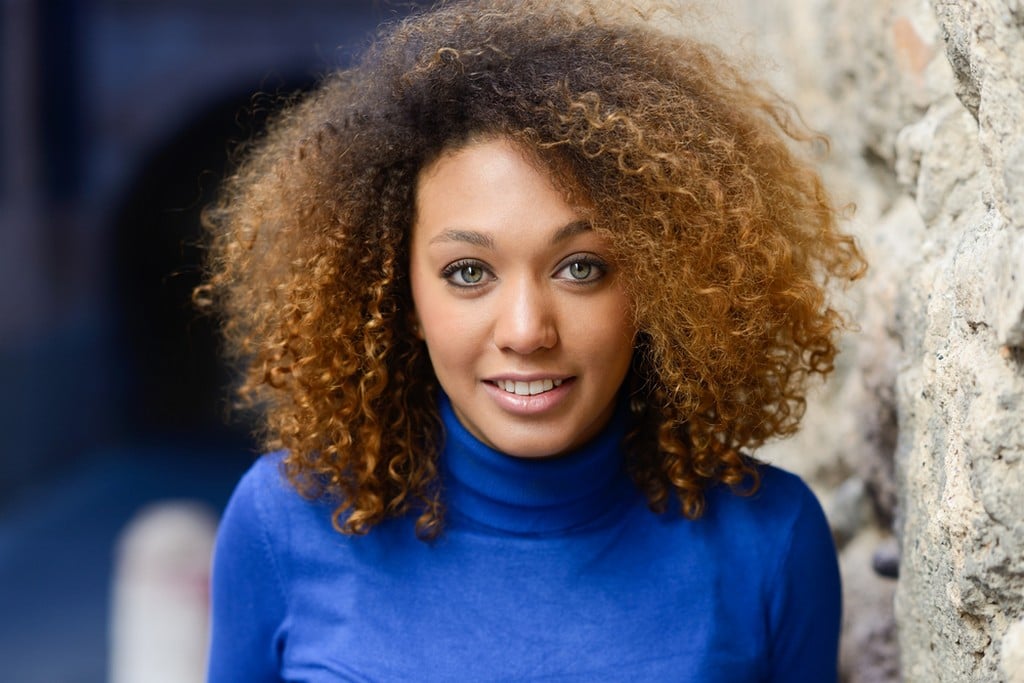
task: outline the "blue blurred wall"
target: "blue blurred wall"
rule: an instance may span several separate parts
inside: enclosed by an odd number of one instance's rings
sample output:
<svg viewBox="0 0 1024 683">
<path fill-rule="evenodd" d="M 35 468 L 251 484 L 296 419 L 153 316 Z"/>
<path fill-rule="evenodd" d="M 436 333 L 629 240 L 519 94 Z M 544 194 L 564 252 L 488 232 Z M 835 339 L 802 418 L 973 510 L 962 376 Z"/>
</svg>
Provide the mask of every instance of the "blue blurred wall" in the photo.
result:
<svg viewBox="0 0 1024 683">
<path fill-rule="evenodd" d="M 232 145 L 258 131 L 277 94 L 308 88 L 323 73 L 347 62 L 368 40 L 377 24 L 408 12 L 410 3 L 344 0 L 46 0 L 4 0 L 0 16 L 0 434 L 0 679 L 26 683 L 105 680 L 110 571 L 117 534 L 138 510 L 153 500 L 171 498 L 199 499 L 219 508 L 253 455 L 246 425 L 227 426 L 223 420 L 230 374 L 217 358 L 214 329 L 191 310 L 187 294 L 198 278 L 198 213 L 214 193 Z"/>
</svg>

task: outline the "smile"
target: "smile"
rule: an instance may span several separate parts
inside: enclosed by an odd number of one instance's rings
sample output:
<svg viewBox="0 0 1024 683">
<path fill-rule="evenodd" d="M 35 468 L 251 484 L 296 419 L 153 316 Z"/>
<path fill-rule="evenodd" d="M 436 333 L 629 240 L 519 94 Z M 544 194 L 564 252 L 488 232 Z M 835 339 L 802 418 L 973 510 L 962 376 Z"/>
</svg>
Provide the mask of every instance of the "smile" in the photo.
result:
<svg viewBox="0 0 1024 683">
<path fill-rule="evenodd" d="M 522 396 L 530 396 L 545 393 L 562 384 L 563 380 L 559 379 L 545 379 L 530 381 L 524 381 L 502 380 L 498 379 L 493 382 L 496 386 L 506 392 Z"/>
</svg>

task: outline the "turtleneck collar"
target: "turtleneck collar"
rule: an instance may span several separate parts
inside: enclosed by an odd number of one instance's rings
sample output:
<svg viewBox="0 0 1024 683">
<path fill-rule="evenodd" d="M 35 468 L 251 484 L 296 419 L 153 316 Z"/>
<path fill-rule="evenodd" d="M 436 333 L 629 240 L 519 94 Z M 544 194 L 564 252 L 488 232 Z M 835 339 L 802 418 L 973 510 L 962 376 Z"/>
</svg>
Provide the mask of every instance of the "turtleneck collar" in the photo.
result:
<svg viewBox="0 0 1024 683">
<path fill-rule="evenodd" d="M 492 449 L 477 439 L 459 422 L 446 395 L 440 391 L 439 406 L 446 437 L 441 457 L 444 474 L 445 499 L 450 512 L 491 528 L 518 534 L 553 534 L 586 526 L 620 504 L 634 487 L 625 472 L 622 443 L 627 429 L 628 411 L 624 401 L 620 401 L 613 416 L 603 430 L 587 444 L 565 455 L 549 458 L 518 458 Z"/>
</svg>

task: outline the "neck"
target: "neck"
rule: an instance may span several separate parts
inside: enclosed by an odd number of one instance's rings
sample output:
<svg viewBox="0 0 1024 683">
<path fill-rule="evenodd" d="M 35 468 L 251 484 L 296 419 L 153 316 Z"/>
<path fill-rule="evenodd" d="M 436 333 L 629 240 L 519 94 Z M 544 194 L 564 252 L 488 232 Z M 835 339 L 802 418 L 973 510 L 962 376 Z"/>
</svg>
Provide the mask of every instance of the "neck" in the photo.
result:
<svg viewBox="0 0 1024 683">
<path fill-rule="evenodd" d="M 446 395 L 440 394 L 439 405 L 446 436 L 442 455 L 446 503 L 454 516 L 506 532 L 525 534 L 558 533 L 594 524 L 634 490 L 624 470 L 623 444 L 629 413 L 621 401 L 610 421 L 596 437 L 581 447 L 563 455 L 550 458 L 518 458 L 490 448 L 477 439 L 458 421 Z"/>
</svg>

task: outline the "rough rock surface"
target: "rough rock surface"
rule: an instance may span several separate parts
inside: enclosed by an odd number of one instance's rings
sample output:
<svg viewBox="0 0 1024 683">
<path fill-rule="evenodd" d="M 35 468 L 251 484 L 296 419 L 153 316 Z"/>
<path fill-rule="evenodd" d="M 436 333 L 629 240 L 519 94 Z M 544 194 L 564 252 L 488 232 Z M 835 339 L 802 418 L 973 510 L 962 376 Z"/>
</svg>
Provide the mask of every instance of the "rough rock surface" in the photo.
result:
<svg viewBox="0 0 1024 683">
<path fill-rule="evenodd" d="M 760 454 L 806 476 L 825 502 L 842 555 L 846 600 L 842 669 L 846 681 L 1024 681 L 1024 4 L 1019 0 L 882 0 L 870 4 L 833 0 L 787 0 L 767 4 L 746 0 L 738 3 L 722 34 L 730 44 L 769 53 L 777 67 L 765 75 L 797 104 L 811 125 L 831 135 L 835 148 L 825 171 L 838 198 L 859 205 L 851 226 L 873 265 L 870 275 L 851 292 L 849 308 L 859 325 L 831 382 L 816 395 L 801 434 Z M 886 565 L 887 533 L 895 533 L 899 547 L 899 580 L 894 584 L 872 576 L 871 564 Z"/>
</svg>

